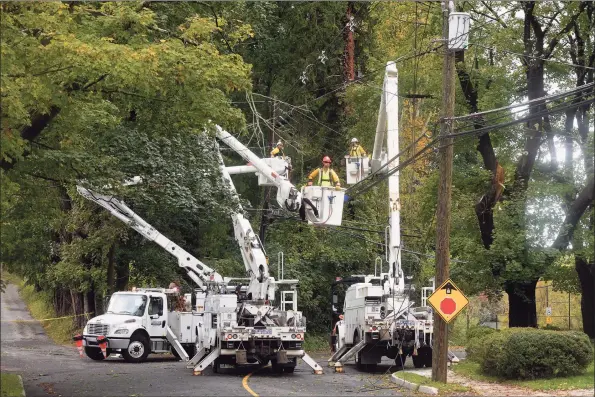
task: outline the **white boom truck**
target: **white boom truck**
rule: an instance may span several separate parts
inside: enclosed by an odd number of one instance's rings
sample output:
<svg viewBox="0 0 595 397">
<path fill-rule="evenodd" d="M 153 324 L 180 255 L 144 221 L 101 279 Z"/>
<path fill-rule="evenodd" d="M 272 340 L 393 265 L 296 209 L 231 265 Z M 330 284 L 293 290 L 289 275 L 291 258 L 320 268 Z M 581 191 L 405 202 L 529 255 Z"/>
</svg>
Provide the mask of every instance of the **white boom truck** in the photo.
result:
<svg viewBox="0 0 595 397">
<path fill-rule="evenodd" d="M 179 265 L 200 288 L 191 296 L 191 310 L 186 312 L 168 311 L 166 290 L 144 289 L 132 292 L 119 292 L 112 295 L 107 313 L 90 320 L 83 333 L 84 349 L 91 358 L 100 359 L 97 338 L 104 335 L 108 341 L 108 351 L 119 350 L 127 361 L 143 361 L 150 352 L 166 352 L 170 349 L 194 368 L 194 374 L 199 375 L 212 363 L 215 373 L 224 365 L 240 365 L 271 362 L 273 371 L 293 373 L 298 357 L 303 360 L 319 375 L 323 369 L 302 349 L 306 330 L 305 319 L 297 309 L 296 280 L 276 280 L 269 275 L 267 260 L 263 247 L 247 220 L 242 216 L 238 201 L 239 211 L 232 213 L 235 234 L 249 278 L 240 279 L 224 278 L 157 231 L 123 203 L 112 197 L 99 194 L 77 185 L 79 193 L 100 205 L 148 239 L 155 242 L 176 257 Z M 302 208 L 302 194 L 286 179 L 286 163 L 279 164 L 279 159 L 260 159 L 227 132 L 217 126 L 216 136 L 252 164 L 242 169 L 229 167 L 234 173 L 257 172 L 267 183 L 278 187 L 277 202 L 288 211 L 301 211 L 316 220 L 317 210 Z M 222 175 L 232 197 L 237 198 L 235 187 L 219 153 Z M 247 286 L 239 284 L 234 290 L 229 283 L 233 281 L 249 281 Z M 289 286 L 289 291 L 278 291 L 281 285 Z"/>
<path fill-rule="evenodd" d="M 431 366 L 431 352 L 433 325 L 429 308 L 422 307 L 414 309 L 405 287 L 405 278 L 401 265 L 399 177 L 398 171 L 388 177 L 389 201 L 389 224 L 386 231 L 386 258 L 388 269 L 382 267 L 383 260 L 379 258 L 380 269 L 373 274 L 351 276 L 350 285 L 346 290 L 343 310 L 344 318 L 335 325 L 335 352 L 329 360 L 329 366 L 334 367 L 336 372 L 343 372 L 343 364 L 354 358 L 358 369 L 373 370 L 384 355 L 394 360 L 398 367 L 402 367 L 406 357 L 411 354 L 416 367 Z M 347 172 L 347 184 L 360 183 L 372 173 L 378 174 L 398 166 L 398 73 L 394 63 L 388 62 L 386 69 L 372 159 L 365 157 L 348 158 L 346 162 Z M 387 151 L 381 150 L 386 137 Z"/>
</svg>

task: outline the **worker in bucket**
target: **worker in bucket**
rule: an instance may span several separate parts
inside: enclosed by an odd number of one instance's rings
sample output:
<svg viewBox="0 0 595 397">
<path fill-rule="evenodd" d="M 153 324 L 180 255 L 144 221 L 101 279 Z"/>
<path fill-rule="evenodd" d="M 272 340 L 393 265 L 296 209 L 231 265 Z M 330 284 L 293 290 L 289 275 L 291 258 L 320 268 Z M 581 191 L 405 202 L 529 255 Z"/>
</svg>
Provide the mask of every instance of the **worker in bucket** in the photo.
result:
<svg viewBox="0 0 595 397">
<path fill-rule="evenodd" d="M 349 154 L 350 152 L 350 157 L 363 157 L 367 156 L 367 154 L 365 150 L 359 143 L 358 139 L 354 137 L 351 141 L 350 149 Z"/>
<path fill-rule="evenodd" d="M 323 168 L 318 168 L 311 172 L 308 178 L 308 186 L 313 186 L 313 180 L 317 177 L 317 186 L 329 187 L 335 185 L 336 189 L 340 189 L 341 185 L 338 177 L 334 170 L 330 169 L 331 161 L 330 156 L 324 156 L 323 161 Z"/>
<path fill-rule="evenodd" d="M 285 155 L 283 150 L 284 146 L 284 144 L 280 139 L 277 143 L 276 147 L 271 151 L 271 158 L 278 157 L 285 158 Z"/>
</svg>

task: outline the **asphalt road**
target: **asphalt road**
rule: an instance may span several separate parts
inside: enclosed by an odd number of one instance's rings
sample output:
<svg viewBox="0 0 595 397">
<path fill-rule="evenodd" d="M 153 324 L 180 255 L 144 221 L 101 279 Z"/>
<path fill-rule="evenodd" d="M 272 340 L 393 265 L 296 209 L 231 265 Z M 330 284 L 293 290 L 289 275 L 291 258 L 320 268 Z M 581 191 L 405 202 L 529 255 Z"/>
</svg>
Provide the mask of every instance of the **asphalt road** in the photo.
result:
<svg viewBox="0 0 595 397">
<path fill-rule="evenodd" d="M 130 364 L 119 358 L 112 358 L 99 362 L 93 361 L 86 357 L 80 358 L 75 347 L 55 345 L 46 335 L 41 325 L 32 319 L 15 286 L 10 284 L 1 297 L 1 370 L 21 374 L 27 396 L 213 396 L 330 396 L 401 395 L 400 390 L 389 381 L 390 373 L 394 371 L 389 360 L 378 366 L 378 371 L 373 374 L 358 372 L 352 363 L 346 366 L 343 374 L 334 373 L 331 368 L 326 367 L 326 355 L 311 354 L 324 369 L 324 375 L 314 375 L 306 364 L 300 360 L 294 374 L 272 374 L 267 367 L 254 372 L 214 374 L 210 368 L 201 376 L 192 376 L 192 369 L 187 369 L 185 363 L 178 361 L 171 355 L 151 355 L 146 363 Z"/>
</svg>

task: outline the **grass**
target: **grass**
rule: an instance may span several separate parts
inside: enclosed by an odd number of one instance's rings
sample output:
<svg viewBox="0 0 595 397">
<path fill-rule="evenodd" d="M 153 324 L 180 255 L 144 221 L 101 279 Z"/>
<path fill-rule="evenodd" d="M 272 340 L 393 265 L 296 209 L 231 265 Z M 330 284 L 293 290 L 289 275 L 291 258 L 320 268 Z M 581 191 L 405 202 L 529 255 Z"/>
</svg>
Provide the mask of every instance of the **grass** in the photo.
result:
<svg viewBox="0 0 595 397">
<path fill-rule="evenodd" d="M 56 318 L 57 316 L 52 304 L 52 298 L 46 291 L 35 292 L 34 287 L 26 284 L 23 280 L 14 275 L 4 272 L 3 271 L 2 278 L 19 287 L 20 296 L 26 304 L 32 317 L 37 320 L 44 320 Z M 82 329 L 75 329 L 72 318 L 66 318 L 57 320 L 41 321 L 43 327 L 46 333 L 55 343 L 64 345 L 68 344 L 72 344 L 72 335 L 78 332 L 82 332 Z"/>
<path fill-rule="evenodd" d="M 324 334 L 313 334 L 305 333 L 304 350 L 307 352 L 320 352 L 325 351 L 325 352 L 330 350 L 329 341 L 329 336 Z"/>
<path fill-rule="evenodd" d="M 407 381 L 421 385 L 429 386 L 437 388 L 439 390 L 439 394 L 450 395 L 454 393 L 463 393 L 473 391 L 469 387 L 454 383 L 448 383 L 446 384 L 432 381 L 430 378 L 420 375 L 413 373 L 404 371 L 396 373 L 396 376 Z"/>
<path fill-rule="evenodd" d="M 18 375 L 9 373 L 2 372 L 0 375 L 0 396 L 3 397 L 15 396 L 19 396 L 19 397 L 24 395 L 24 391 Z"/>
<path fill-rule="evenodd" d="M 454 372 L 470 379 L 487 382 L 513 385 L 523 387 L 534 390 L 541 390 L 545 391 L 552 390 L 591 389 L 593 389 L 594 385 L 595 368 L 593 362 L 582 375 L 544 379 L 526 380 L 504 380 L 497 377 L 486 375 L 481 373 L 479 364 L 465 360 L 452 367 Z"/>
</svg>

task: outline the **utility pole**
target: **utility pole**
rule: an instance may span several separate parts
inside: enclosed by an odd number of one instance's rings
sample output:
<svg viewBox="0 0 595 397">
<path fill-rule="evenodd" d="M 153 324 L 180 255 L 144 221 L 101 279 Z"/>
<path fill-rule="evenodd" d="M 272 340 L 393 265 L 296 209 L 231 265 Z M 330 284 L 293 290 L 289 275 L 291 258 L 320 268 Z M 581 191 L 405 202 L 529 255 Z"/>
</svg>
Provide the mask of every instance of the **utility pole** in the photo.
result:
<svg viewBox="0 0 595 397">
<path fill-rule="evenodd" d="M 436 272 L 435 281 L 436 285 L 440 285 L 449 278 L 449 260 L 450 256 L 449 247 L 451 206 L 453 150 L 452 139 L 442 139 L 439 144 L 439 167 L 440 171 L 438 193 L 436 244 Z M 443 40 L 444 46 L 442 111 L 440 135 L 444 136 L 451 132 L 451 119 L 454 115 L 455 95 L 455 60 L 454 51 L 449 50 L 449 15 L 454 9 L 454 0 L 447 0 L 442 2 L 443 26 Z M 447 324 L 440 316 L 434 316 L 434 323 L 432 355 L 432 381 L 447 383 L 448 339 L 448 329 Z"/>
</svg>

